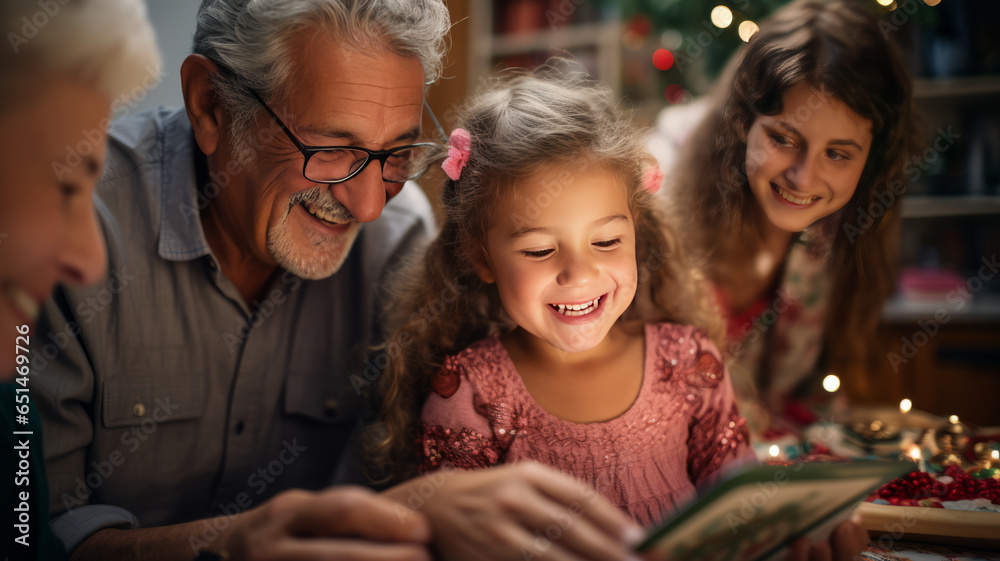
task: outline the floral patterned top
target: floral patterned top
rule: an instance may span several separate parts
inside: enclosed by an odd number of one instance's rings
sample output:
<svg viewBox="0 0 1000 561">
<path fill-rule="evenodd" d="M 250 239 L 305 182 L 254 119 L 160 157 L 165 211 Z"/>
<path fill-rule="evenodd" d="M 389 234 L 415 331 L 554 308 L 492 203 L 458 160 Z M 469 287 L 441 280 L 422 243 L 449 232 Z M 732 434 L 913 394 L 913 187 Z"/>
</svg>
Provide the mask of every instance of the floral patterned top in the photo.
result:
<svg viewBox="0 0 1000 561">
<path fill-rule="evenodd" d="M 825 260 L 812 254 L 806 242 L 796 235 L 789 249 L 778 289 L 762 297 L 761 304 L 753 307 L 753 312 L 735 317 L 722 302 L 723 314 L 727 319 L 729 339 L 725 353 L 741 413 L 749 420 L 751 434 L 759 435 L 774 427 L 772 415 L 781 415 L 793 392 L 818 371 L 831 285 L 831 276 Z"/>
<path fill-rule="evenodd" d="M 629 409 L 614 419 L 592 423 L 577 423 L 561 419 L 545 411 L 530 395 L 497 336 L 481 340 L 447 360 L 432 381 L 433 390 L 422 411 L 421 470 L 425 472 L 447 466 L 470 469 L 530 459 L 573 475 L 592 486 L 642 524 L 653 524 L 693 497 L 697 487 L 714 479 L 728 462 L 752 459 L 745 422 L 736 409 L 731 383 L 720 360 L 720 354 L 704 333 L 690 326 L 665 323 L 646 325 L 644 375 L 639 394 Z"/>
</svg>

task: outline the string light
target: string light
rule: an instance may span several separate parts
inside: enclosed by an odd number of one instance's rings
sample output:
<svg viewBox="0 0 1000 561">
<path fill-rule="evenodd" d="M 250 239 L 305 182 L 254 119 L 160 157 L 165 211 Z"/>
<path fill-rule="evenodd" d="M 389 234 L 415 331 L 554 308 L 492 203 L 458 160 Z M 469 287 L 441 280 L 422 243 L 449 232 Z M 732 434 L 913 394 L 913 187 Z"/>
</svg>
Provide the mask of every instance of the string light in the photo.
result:
<svg viewBox="0 0 1000 561">
<path fill-rule="evenodd" d="M 741 22 L 738 28 L 738 32 L 740 37 L 744 42 L 748 42 L 750 39 L 759 29 L 758 25 L 755 22 L 748 20 Z"/>
<path fill-rule="evenodd" d="M 907 399 L 903 399 L 900 403 L 899 407 L 901 412 L 905 414 L 909 412 L 912 408 L 912 404 L 911 400 Z"/>
<path fill-rule="evenodd" d="M 727 28 L 733 21 L 733 15 L 730 9 L 723 5 L 718 5 L 711 11 L 711 20 L 713 24 L 720 28 Z"/>
<path fill-rule="evenodd" d="M 823 380 L 822 385 L 825 390 L 831 393 L 835 392 L 839 389 L 840 385 L 840 381 L 838 377 L 834 373 L 826 376 Z"/>
</svg>

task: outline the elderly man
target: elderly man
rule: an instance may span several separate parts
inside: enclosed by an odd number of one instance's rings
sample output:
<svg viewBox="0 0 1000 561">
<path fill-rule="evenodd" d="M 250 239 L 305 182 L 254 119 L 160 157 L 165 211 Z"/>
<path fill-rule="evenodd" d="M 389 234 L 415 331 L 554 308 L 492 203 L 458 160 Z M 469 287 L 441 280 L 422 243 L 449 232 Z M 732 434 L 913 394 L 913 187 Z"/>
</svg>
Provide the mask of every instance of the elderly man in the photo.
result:
<svg viewBox="0 0 1000 561">
<path fill-rule="evenodd" d="M 422 173 L 420 126 L 425 85 L 438 78 L 449 15 L 441 0 L 206 0 L 199 11 L 193 53 L 180 68 L 186 109 L 144 112 L 112 125 L 106 169 L 98 189 L 111 274 L 94 289 L 61 289 L 45 307 L 35 350 L 53 510 L 53 528 L 77 559 L 295 558 L 422 559 L 432 538 L 444 558 L 521 557 L 526 548 L 542 559 L 624 558 L 624 536 L 638 531 L 601 498 L 568 477 L 531 465 L 413 480 L 378 495 L 359 487 L 323 487 L 356 480 L 351 445 L 364 405 L 350 377 L 361 370 L 361 355 L 378 331 L 374 312 L 386 270 L 433 232 L 429 203 L 415 186 L 402 186 Z M 538 545 L 538 533 L 560 520 L 570 520 L 556 543 Z"/>
</svg>

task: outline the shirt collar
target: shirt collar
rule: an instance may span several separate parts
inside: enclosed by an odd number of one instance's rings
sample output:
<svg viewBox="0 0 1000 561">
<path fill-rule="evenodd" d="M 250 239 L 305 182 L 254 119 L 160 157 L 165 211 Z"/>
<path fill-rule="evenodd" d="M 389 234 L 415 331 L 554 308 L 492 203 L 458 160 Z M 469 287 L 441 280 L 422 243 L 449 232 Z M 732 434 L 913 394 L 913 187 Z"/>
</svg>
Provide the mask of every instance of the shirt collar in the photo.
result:
<svg viewBox="0 0 1000 561">
<path fill-rule="evenodd" d="M 196 158 L 205 158 L 194 141 L 194 134 L 184 108 L 182 108 L 166 119 L 161 137 L 163 157 L 161 163 L 161 223 L 159 237 L 158 253 L 161 258 L 172 261 L 190 261 L 211 254 L 211 250 L 204 233 L 199 213 L 208 201 L 198 190 L 199 177 L 196 171 Z"/>
</svg>

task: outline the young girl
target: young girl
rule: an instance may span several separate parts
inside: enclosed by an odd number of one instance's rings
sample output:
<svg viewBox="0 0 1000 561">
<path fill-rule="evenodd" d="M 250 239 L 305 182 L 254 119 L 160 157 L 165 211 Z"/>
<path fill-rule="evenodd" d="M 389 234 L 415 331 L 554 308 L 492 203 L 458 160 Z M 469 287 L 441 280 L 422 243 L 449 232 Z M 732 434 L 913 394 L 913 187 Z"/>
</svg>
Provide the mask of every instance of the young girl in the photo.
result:
<svg viewBox="0 0 1000 561">
<path fill-rule="evenodd" d="M 663 180 L 643 147 L 641 133 L 616 116 L 606 89 L 546 67 L 532 74 L 507 75 L 465 108 L 462 128 L 453 131 L 444 167 L 449 176 L 442 195 L 445 217 L 441 234 L 411 271 L 402 297 L 392 307 L 406 321 L 383 348 L 393 359 L 386 380 L 383 416 L 388 433 L 381 446 L 390 453 L 398 473 L 400 465 L 427 471 L 444 467 L 475 468 L 530 459 L 570 473 L 589 483 L 641 523 L 652 523 L 694 495 L 696 487 L 716 475 L 725 463 L 750 455 L 744 423 L 734 405 L 731 385 L 715 345 L 703 329 L 713 325 L 695 276 L 684 264 L 676 237 L 661 221 L 652 194 Z"/>
</svg>

